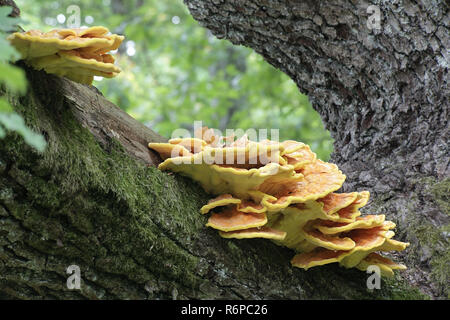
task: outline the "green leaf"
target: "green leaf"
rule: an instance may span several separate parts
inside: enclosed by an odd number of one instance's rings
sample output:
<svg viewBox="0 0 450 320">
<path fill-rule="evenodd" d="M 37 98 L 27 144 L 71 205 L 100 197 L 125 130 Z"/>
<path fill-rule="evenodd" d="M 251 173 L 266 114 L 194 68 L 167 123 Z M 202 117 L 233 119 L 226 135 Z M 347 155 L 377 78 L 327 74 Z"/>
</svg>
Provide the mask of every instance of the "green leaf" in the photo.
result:
<svg viewBox="0 0 450 320">
<path fill-rule="evenodd" d="M 24 94 L 26 92 L 27 82 L 25 74 L 23 70 L 6 62 L 0 62 L 0 83 L 4 83 L 11 91 Z"/>
<path fill-rule="evenodd" d="M 13 111 L 12 107 L 11 106 L 5 97 L 0 97 L 0 112 L 8 113 Z"/>
<path fill-rule="evenodd" d="M 21 21 L 21 19 L 16 17 L 9 17 L 8 15 L 12 12 L 13 8 L 9 6 L 2 6 L 4 7 L 0 7 L 0 31 L 6 32 L 13 31 L 17 29 L 16 27 Z"/>
<path fill-rule="evenodd" d="M 42 153 L 45 150 L 46 144 L 45 138 L 41 135 L 36 133 L 27 127 L 26 126 L 22 117 L 16 113 L 10 113 L 6 114 L 4 113 L 0 113 L 0 123 L 7 129 L 11 131 L 15 131 L 22 136 L 27 144 L 35 148 Z"/>
<path fill-rule="evenodd" d="M 5 38 L 4 39 L 0 33 L 0 62 L 11 61 L 15 61 L 21 58 L 21 56 L 19 52 L 13 47 L 11 45 Z"/>
<path fill-rule="evenodd" d="M 47 144 L 45 138 L 41 135 L 34 132 L 28 129 L 22 134 L 26 143 L 31 146 L 38 150 L 40 152 L 44 152 Z"/>
</svg>

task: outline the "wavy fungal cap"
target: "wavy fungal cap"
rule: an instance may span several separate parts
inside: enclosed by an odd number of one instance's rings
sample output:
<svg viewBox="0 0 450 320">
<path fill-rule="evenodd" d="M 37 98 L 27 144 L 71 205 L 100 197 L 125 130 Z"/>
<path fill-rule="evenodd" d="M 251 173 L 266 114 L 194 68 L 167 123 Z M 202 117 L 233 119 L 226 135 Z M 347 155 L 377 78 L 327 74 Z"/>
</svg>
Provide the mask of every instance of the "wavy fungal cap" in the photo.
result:
<svg viewBox="0 0 450 320">
<path fill-rule="evenodd" d="M 261 238 L 269 239 L 280 245 L 293 249 L 297 253 L 291 261 L 292 265 L 306 270 L 312 267 L 334 263 L 346 268 L 356 268 L 364 271 L 373 266 L 377 266 L 383 276 L 392 276 L 395 270 L 405 270 L 405 265 L 397 264 L 379 253 L 405 250 L 409 244 L 392 239 L 395 234 L 392 230 L 396 226 L 393 222 L 385 220 L 385 215 L 370 214 L 362 216 L 360 210 L 369 201 L 370 195 L 368 191 L 345 193 L 338 193 L 346 178 L 336 165 L 319 160 L 307 145 L 291 140 L 280 142 L 266 140 L 259 142 L 250 141 L 246 135 L 236 140 L 234 136 L 224 137 L 216 135 L 212 129 L 204 127 L 197 131 L 195 138 L 170 139 L 168 143 L 150 143 L 149 147 L 158 152 L 164 160 L 158 167 L 162 170 L 168 170 L 179 173 L 196 181 L 208 192 L 216 196 L 201 208 L 200 212 L 204 214 L 211 213 L 206 225 L 218 230 L 221 237 L 238 239 Z"/>
<path fill-rule="evenodd" d="M 65 77 L 77 82 L 85 84 L 91 84 L 95 76 L 99 76 L 107 78 L 112 78 L 122 71 L 114 65 L 115 59 L 108 52 L 118 49 L 125 37 L 114 34 L 109 34 L 109 29 L 99 26 L 84 29 L 55 29 L 45 33 L 38 30 L 32 30 L 25 32 L 15 32 L 7 38 L 11 43 L 21 54 L 26 63 L 35 69 L 40 70 L 44 70 L 48 73 L 54 74 Z"/>
</svg>

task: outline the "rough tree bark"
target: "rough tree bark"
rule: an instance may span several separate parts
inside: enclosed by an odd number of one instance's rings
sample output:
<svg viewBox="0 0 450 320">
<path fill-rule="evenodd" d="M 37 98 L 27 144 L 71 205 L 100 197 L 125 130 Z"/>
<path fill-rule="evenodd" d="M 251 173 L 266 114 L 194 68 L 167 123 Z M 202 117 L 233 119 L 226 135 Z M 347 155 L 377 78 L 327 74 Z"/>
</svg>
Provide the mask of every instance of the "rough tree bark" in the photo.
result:
<svg viewBox="0 0 450 320">
<path fill-rule="evenodd" d="M 374 197 L 370 208 L 397 221 L 401 239 L 412 241 L 412 247 L 401 257 L 411 268 L 407 273 L 382 282 L 382 290 L 369 291 L 366 286 L 366 274 L 332 265 L 312 269 L 307 272 L 290 267 L 291 251 L 264 240 L 225 240 L 204 226 L 205 218 L 197 212 L 208 197 L 195 183 L 181 177 L 160 172 L 153 167 L 158 158 L 144 147 L 147 141 L 161 141 L 161 137 L 136 122 L 110 103 L 93 88 L 25 68 L 30 84 L 29 92 L 22 98 L 1 90 L 31 126 L 46 136 L 48 147 L 44 154 L 37 154 L 15 135 L 9 135 L 0 145 L 0 298 L 257 298 L 307 299 L 313 298 L 424 298 L 417 288 L 430 297 L 445 297 L 448 278 L 448 243 L 441 225 L 448 224 L 448 169 L 446 89 L 448 81 L 445 56 L 448 45 L 448 14 L 445 3 L 436 3 L 432 10 L 423 4 L 402 3 L 381 5 L 383 30 L 373 34 L 366 27 L 366 6 L 342 0 L 319 5 L 314 2 L 189 0 L 187 4 L 193 16 L 219 36 L 252 47 L 271 63 L 291 76 L 302 91 L 308 94 L 337 142 L 334 159 L 348 176 L 347 189 L 369 189 Z M 69 290 L 66 286 L 66 267 L 77 264 L 82 272 L 82 290 Z"/>
</svg>

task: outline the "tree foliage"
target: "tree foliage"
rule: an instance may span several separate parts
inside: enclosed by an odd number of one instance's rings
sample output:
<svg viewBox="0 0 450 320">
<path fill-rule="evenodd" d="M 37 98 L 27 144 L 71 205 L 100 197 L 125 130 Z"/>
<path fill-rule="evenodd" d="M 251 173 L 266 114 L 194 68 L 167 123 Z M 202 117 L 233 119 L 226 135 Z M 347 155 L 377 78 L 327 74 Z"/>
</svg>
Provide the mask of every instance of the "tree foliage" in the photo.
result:
<svg viewBox="0 0 450 320">
<path fill-rule="evenodd" d="M 168 138 L 176 128 L 192 129 L 194 120 L 201 120 L 204 125 L 221 129 L 279 129 L 280 139 L 294 139 L 308 143 L 321 159 L 328 160 L 332 149 L 332 139 L 324 128 L 319 116 L 312 108 L 306 96 L 300 94 L 294 82 L 281 72 L 273 68 L 249 48 L 234 46 L 226 41 L 217 39 L 193 20 L 181 0 L 166 1 L 148 0 L 105 0 L 99 1 L 77 0 L 39 0 L 29 1 L 16 1 L 27 23 L 22 24 L 25 30 L 36 28 L 47 30 L 58 27 L 65 27 L 72 13 L 66 10 L 72 5 L 80 7 L 81 25 L 104 25 L 115 33 L 124 34 L 126 38 L 118 53 L 118 63 L 123 71 L 117 78 L 110 80 L 97 79 L 95 84 L 105 96 L 140 121 Z"/>
</svg>

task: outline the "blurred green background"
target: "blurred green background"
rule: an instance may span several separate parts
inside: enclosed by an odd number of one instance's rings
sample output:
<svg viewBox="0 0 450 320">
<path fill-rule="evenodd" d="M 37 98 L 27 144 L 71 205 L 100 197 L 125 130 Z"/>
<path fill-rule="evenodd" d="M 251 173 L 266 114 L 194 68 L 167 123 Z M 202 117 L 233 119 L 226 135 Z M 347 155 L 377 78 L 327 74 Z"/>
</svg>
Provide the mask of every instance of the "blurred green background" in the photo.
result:
<svg viewBox="0 0 450 320">
<path fill-rule="evenodd" d="M 201 120 L 203 125 L 221 130 L 230 129 L 279 129 L 280 140 L 292 139 L 308 143 L 321 159 L 328 160 L 332 149 L 332 139 L 324 127 L 318 114 L 312 108 L 306 96 L 301 94 L 291 79 L 265 62 L 261 57 L 248 48 L 233 45 L 227 41 L 217 39 L 192 18 L 182 0 L 159 1 L 155 0 L 32 0 L 16 0 L 17 5 L 21 8 L 22 26 L 25 30 L 38 29 L 45 31 L 55 28 L 67 27 L 68 21 L 73 12 L 66 12 L 70 5 L 76 5 L 80 8 L 81 26 L 103 25 L 109 28 L 111 32 L 125 35 L 126 39 L 116 54 L 117 63 L 124 70 L 115 80 L 96 78 L 94 85 L 99 88 L 106 97 L 134 117 L 162 135 L 170 138 L 172 131 L 178 128 L 192 129 L 195 120 Z"/>
</svg>

